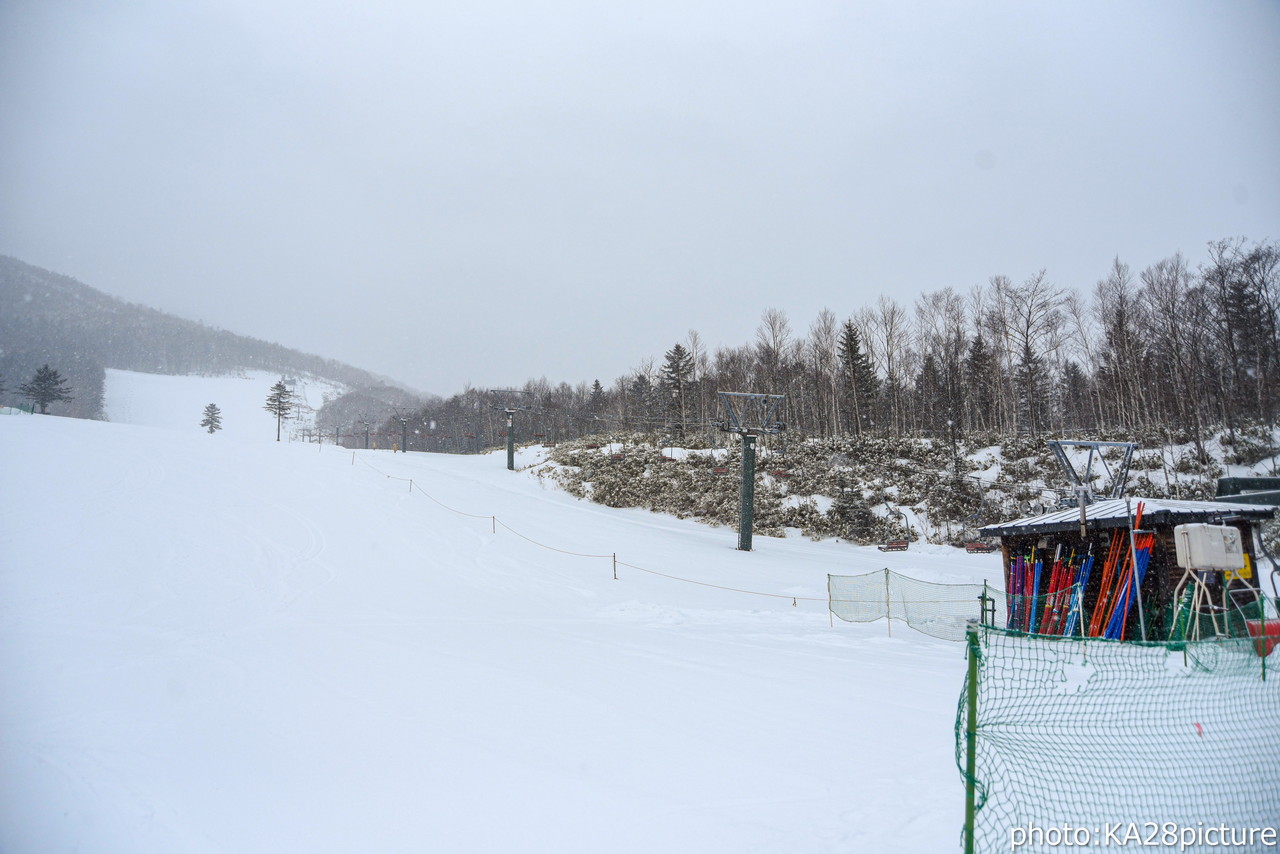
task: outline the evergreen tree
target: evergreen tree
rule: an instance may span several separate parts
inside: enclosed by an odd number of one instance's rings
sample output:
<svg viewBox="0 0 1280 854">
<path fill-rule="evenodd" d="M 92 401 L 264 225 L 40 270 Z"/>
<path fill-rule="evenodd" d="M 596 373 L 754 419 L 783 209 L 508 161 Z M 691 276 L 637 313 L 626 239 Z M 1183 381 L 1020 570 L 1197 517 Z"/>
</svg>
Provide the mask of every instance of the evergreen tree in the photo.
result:
<svg viewBox="0 0 1280 854">
<path fill-rule="evenodd" d="M 282 422 L 293 412 L 294 404 L 292 392 L 287 388 L 282 377 L 282 379 L 272 386 L 264 409 L 274 415 L 277 420 L 277 441 L 280 441 Z"/>
<path fill-rule="evenodd" d="M 1069 360 L 1063 365 L 1061 381 L 1061 412 L 1064 428 L 1069 429 L 1089 428 L 1094 426 L 1090 404 L 1092 395 L 1091 384 L 1086 374 L 1074 360 Z"/>
<path fill-rule="evenodd" d="M 689 410 L 693 403 L 693 379 L 694 365 L 692 357 L 681 344 L 676 343 L 673 348 L 665 353 L 665 363 L 662 371 L 661 384 L 661 391 L 666 407 L 665 415 L 674 433 L 679 437 L 684 437 L 686 430 Z"/>
<path fill-rule="evenodd" d="M 597 378 L 593 383 L 589 394 L 588 405 L 588 412 L 592 415 L 598 415 L 603 409 L 605 392 L 600 382 Z"/>
<path fill-rule="evenodd" d="M 831 519 L 840 535 L 846 538 L 861 542 L 871 541 L 881 536 L 884 527 L 883 521 L 873 513 L 863 496 L 859 487 L 853 484 L 848 476 L 840 476 L 837 486 L 839 491 L 832 505 L 828 511 L 828 518 Z"/>
<path fill-rule="evenodd" d="M 940 432 L 948 420 L 948 408 L 945 393 L 945 381 L 937 360 L 933 354 L 929 353 L 925 357 L 916 381 L 916 393 L 919 413 L 918 426 L 928 432 L 936 434 Z"/>
<path fill-rule="evenodd" d="M 963 380 L 966 388 L 965 397 L 970 404 L 966 409 L 969 426 L 974 429 L 989 429 L 995 425 L 994 411 L 997 387 L 995 355 L 987 348 L 981 336 L 973 338 L 963 365 Z"/>
<path fill-rule="evenodd" d="M 1206 281 L 1212 281 L 1226 364 L 1231 384 L 1230 406 L 1240 415 L 1270 424 L 1276 418 L 1277 378 L 1280 373 L 1280 245 L 1264 244 L 1248 248 L 1240 241 L 1224 241 L 1211 245 L 1214 264 L 1206 275 Z"/>
<path fill-rule="evenodd" d="M 854 435 L 861 435 L 871 427 L 875 402 L 879 387 L 879 381 L 868 357 L 862 347 L 861 337 L 856 325 L 851 321 L 846 321 L 842 329 L 838 350 L 841 387 L 846 422 Z"/>
<path fill-rule="evenodd" d="M 1014 370 L 1017 396 L 1018 426 L 1020 432 L 1029 433 L 1033 436 L 1039 436 L 1042 426 L 1042 417 L 1045 405 L 1041 395 L 1047 374 L 1047 370 L 1043 360 L 1028 343 L 1022 346 L 1019 358 Z"/>
<path fill-rule="evenodd" d="M 68 388 L 59 372 L 50 368 L 47 363 L 37 370 L 31 382 L 23 384 L 18 388 L 21 394 L 31 400 L 38 407 L 41 414 L 47 414 L 47 408 L 50 403 L 75 399 L 70 393 L 72 389 Z"/>
<path fill-rule="evenodd" d="M 628 394 L 629 400 L 628 415 L 647 421 L 654 416 L 656 391 L 652 382 L 647 374 L 639 371 L 633 378 Z"/>
<path fill-rule="evenodd" d="M 200 423 L 200 426 L 205 427 L 210 434 L 221 429 L 221 415 L 219 407 L 215 403 L 210 403 L 205 408 L 203 412 L 203 418 Z"/>
</svg>

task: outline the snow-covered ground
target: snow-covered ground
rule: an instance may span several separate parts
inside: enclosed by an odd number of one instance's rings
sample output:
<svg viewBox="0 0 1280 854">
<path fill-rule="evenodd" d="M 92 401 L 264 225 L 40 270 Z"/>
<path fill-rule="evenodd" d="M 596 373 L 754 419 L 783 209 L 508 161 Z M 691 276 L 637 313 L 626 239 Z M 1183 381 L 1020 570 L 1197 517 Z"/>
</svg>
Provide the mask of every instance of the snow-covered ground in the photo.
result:
<svg viewBox="0 0 1280 854">
<path fill-rule="evenodd" d="M 998 559 L 936 546 L 893 555 L 837 543 L 756 537 L 754 553 L 737 552 L 735 532 L 637 510 L 615 510 L 573 499 L 527 471 L 507 472 L 504 455 L 456 456 L 342 450 L 331 445 L 275 443 L 260 381 L 237 402 L 202 379 L 113 374 L 108 385 L 110 424 L 34 415 L 0 420 L 0 852 L 74 852 L 520 852 L 942 852 L 958 848 L 964 793 L 953 760 L 953 721 L 965 667 L 962 646 L 917 634 L 905 626 L 828 624 L 825 577 L 884 568 L 936 581 L 998 580 Z M 218 401 L 228 430 L 211 436 L 198 428 L 200 409 Z M 242 432 L 231 425 L 254 406 L 266 421 Z"/>
</svg>

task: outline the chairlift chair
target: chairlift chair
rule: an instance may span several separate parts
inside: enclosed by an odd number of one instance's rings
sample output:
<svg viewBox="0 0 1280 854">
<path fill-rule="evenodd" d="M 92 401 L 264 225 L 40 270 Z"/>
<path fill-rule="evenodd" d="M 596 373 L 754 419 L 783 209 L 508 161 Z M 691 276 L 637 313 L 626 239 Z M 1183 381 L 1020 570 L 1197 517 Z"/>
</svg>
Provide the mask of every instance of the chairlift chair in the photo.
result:
<svg viewBox="0 0 1280 854">
<path fill-rule="evenodd" d="M 970 541 L 965 544 L 965 549 L 967 553 L 988 553 L 996 551 L 998 547 L 996 544 L 987 541 L 979 540 Z"/>
</svg>

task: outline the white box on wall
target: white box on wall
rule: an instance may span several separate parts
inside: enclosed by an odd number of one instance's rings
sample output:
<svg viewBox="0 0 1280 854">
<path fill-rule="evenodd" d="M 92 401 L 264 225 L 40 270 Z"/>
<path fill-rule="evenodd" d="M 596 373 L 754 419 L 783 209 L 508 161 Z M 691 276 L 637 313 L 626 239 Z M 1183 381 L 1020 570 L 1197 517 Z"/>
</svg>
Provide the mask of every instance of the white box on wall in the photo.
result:
<svg viewBox="0 0 1280 854">
<path fill-rule="evenodd" d="M 1175 547 L 1178 564 L 1183 567 L 1199 570 L 1242 570 L 1245 566 L 1245 558 L 1239 529 L 1229 525 L 1215 525 L 1201 523 L 1179 525 L 1174 528 Z"/>
</svg>

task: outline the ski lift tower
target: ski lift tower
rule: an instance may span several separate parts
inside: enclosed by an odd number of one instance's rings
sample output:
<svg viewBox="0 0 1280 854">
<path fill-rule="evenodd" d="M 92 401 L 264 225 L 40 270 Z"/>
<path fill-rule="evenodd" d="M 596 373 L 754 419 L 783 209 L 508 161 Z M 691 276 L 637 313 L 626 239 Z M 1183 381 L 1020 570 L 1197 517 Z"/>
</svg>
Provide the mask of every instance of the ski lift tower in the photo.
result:
<svg viewBox="0 0 1280 854">
<path fill-rule="evenodd" d="M 1080 532 L 1083 539 L 1086 535 L 1086 506 L 1101 497 L 1116 499 L 1121 498 L 1125 488 L 1132 457 L 1137 447 L 1136 443 L 1124 442 L 1049 440 L 1048 444 L 1058 461 L 1074 493 L 1074 500 L 1064 498 L 1061 503 L 1065 506 L 1077 505 L 1080 510 Z M 1106 475 L 1111 479 L 1104 497 L 1095 492 L 1093 486 L 1095 478 L 1093 467 L 1095 459 L 1101 462 Z M 1077 470 L 1068 455 L 1066 448 L 1087 449 L 1088 453 L 1083 470 Z M 1120 449 L 1121 459 L 1116 470 L 1112 471 L 1103 453 L 1106 448 Z"/>
<path fill-rule="evenodd" d="M 519 396 L 531 394 L 526 391 L 511 389 L 490 390 L 495 401 L 490 408 L 506 413 L 507 465 L 507 469 L 514 472 L 514 440 L 513 419 L 515 412 L 528 411 L 530 407 L 519 404 L 515 401 L 528 399 Z"/>
<path fill-rule="evenodd" d="M 394 408 L 395 418 L 401 422 L 402 430 L 400 452 L 407 453 L 408 449 L 408 432 L 407 427 L 408 421 L 408 417 L 397 408 Z"/>
<path fill-rule="evenodd" d="M 786 395 L 722 392 L 716 392 L 727 413 L 725 420 L 714 422 L 722 431 L 736 433 L 742 437 L 742 476 L 740 494 L 740 508 L 738 550 L 752 551 L 752 538 L 754 499 L 755 443 L 757 435 L 781 433 L 786 425 L 778 420 L 778 411 Z"/>
</svg>

